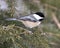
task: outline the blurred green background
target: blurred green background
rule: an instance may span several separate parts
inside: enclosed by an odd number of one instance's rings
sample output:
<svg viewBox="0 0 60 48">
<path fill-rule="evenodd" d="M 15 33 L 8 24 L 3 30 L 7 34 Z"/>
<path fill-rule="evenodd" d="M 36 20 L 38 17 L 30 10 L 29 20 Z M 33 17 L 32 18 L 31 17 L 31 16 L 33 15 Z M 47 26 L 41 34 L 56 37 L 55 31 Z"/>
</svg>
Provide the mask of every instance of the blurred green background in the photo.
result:
<svg viewBox="0 0 60 48">
<path fill-rule="evenodd" d="M 60 19 L 60 0 L 0 0 L 0 48 L 60 48 L 60 29 L 57 24 L 59 24 L 60 25 L 59 23 Z M 17 17 L 28 15 L 32 13 L 38 12 L 38 11 L 42 12 L 43 14 L 44 12 L 45 18 L 44 22 L 43 20 L 39 28 L 34 28 L 34 30 L 33 34 L 29 34 L 28 32 L 29 31 L 23 28 L 24 26 L 21 22 L 15 21 L 6 21 L 5 18 L 14 18 L 12 17 L 19 18 Z M 58 21 L 56 24 L 56 20 L 54 20 L 54 18 L 55 16 Z M 53 15 L 54 13 L 54 17 Z"/>
</svg>

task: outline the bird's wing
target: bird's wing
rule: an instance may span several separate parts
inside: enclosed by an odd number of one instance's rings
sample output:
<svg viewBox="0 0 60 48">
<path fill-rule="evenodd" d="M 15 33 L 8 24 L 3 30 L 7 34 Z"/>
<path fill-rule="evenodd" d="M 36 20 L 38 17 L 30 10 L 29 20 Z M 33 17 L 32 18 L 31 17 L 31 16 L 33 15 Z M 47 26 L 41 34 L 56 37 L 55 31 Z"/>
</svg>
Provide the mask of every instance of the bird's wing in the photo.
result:
<svg viewBox="0 0 60 48">
<path fill-rule="evenodd" d="M 25 16 L 18 19 L 20 20 L 29 21 L 36 22 L 37 20 L 31 15 L 27 16 Z"/>
</svg>

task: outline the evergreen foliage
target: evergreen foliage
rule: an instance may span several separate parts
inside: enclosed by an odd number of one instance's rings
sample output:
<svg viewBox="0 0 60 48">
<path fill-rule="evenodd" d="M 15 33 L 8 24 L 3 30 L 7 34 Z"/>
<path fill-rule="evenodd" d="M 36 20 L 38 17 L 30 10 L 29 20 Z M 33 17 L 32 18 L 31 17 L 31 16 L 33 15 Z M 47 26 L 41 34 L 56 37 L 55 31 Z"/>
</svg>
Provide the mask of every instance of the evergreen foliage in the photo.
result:
<svg viewBox="0 0 60 48">
<path fill-rule="evenodd" d="M 20 22 L 14 21 L 7 21 L 3 19 L 5 19 L 4 16 L 6 15 L 10 17 L 13 17 L 15 12 L 15 2 L 16 4 L 15 0 L 6 0 L 6 1 L 8 4 L 10 9 L 7 11 L 0 11 L 0 48 L 60 48 L 60 31 L 56 26 L 53 21 L 51 15 L 52 9 L 47 8 L 46 12 L 47 14 L 46 18 L 45 19 L 42 23 L 40 27 L 41 28 L 34 28 L 34 30 L 33 34 L 29 34 L 28 31 L 28 29 L 27 31 L 24 27 L 23 29 L 24 25 Z M 38 11 L 39 9 L 39 7 L 35 7 L 38 5 L 34 5 L 32 2 L 28 2 L 31 0 L 26 0 L 24 1 L 27 7 L 32 11 Z M 41 0 L 42 3 L 47 3 L 57 7 L 58 8 L 59 8 L 59 4 L 60 2 L 56 0 L 57 1 L 53 0 L 48 0 L 50 1 L 46 0 Z M 60 18 L 59 14 L 60 12 L 60 11 L 56 11 L 58 12 L 55 11 L 57 16 L 59 20 Z"/>
</svg>

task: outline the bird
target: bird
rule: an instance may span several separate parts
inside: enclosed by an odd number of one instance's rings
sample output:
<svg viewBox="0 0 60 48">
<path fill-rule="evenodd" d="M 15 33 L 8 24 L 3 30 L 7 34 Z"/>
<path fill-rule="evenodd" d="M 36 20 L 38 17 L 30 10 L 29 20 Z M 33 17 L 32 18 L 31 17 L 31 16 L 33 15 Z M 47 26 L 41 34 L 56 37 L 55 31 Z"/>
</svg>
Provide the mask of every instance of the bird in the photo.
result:
<svg viewBox="0 0 60 48">
<path fill-rule="evenodd" d="M 43 13 L 41 12 L 38 12 L 25 16 L 17 18 L 9 18 L 5 19 L 9 21 L 11 20 L 14 20 L 19 21 L 23 23 L 25 27 L 33 29 L 32 28 L 39 26 L 44 19 L 45 17 Z"/>
</svg>

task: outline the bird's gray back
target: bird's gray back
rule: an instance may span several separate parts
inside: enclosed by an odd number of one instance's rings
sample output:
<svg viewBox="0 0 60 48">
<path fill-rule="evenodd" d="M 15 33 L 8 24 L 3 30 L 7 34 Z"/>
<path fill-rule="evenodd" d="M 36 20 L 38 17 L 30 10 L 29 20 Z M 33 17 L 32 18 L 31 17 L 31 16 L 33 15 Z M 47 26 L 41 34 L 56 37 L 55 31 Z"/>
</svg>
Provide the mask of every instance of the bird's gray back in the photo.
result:
<svg viewBox="0 0 60 48">
<path fill-rule="evenodd" d="M 32 15 L 21 17 L 18 19 L 26 21 L 31 21 L 36 22 L 38 20 L 34 18 L 33 13 Z"/>
</svg>

